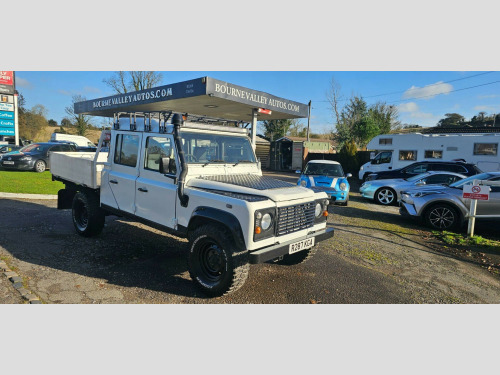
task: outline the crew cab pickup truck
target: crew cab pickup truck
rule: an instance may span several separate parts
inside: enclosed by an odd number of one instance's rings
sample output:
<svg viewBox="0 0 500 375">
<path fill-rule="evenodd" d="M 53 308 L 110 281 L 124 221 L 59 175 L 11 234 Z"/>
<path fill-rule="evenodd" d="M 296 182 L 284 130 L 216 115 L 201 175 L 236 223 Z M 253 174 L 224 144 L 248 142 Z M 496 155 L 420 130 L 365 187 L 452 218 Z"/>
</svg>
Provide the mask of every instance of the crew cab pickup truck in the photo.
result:
<svg viewBox="0 0 500 375">
<path fill-rule="evenodd" d="M 140 117 L 133 125 L 120 118 L 114 129 L 102 131 L 97 153 L 51 153 L 51 172 L 54 180 L 62 181 L 66 187 L 58 192 L 58 209 L 72 209 L 72 220 L 77 233 L 83 236 L 96 236 L 103 230 L 106 215 L 115 215 L 126 217 L 189 240 L 188 262 L 190 275 L 197 286 L 210 296 L 220 296 L 237 290 L 244 284 L 249 272 L 249 264 L 275 261 L 280 264 L 293 265 L 305 261 L 315 253 L 318 243 L 333 236 L 333 228 L 327 228 L 328 200 L 326 193 L 263 176 L 250 141 L 247 129 L 185 122 L 180 114 L 173 114 L 171 122 L 140 124 Z M 109 153 L 100 152 L 103 147 L 109 147 Z"/>
</svg>

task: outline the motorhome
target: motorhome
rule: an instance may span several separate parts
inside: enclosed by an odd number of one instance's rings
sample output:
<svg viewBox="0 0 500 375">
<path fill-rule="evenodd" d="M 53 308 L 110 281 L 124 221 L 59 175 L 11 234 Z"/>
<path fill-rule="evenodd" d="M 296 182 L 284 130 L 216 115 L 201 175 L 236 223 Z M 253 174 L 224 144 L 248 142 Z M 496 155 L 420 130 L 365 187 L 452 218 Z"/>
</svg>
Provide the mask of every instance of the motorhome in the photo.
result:
<svg viewBox="0 0 500 375">
<path fill-rule="evenodd" d="M 63 141 L 72 142 L 76 144 L 77 146 L 82 147 L 95 147 L 96 145 L 87 138 L 83 136 L 69 134 L 57 133 L 52 133 L 50 141 Z"/>
<path fill-rule="evenodd" d="M 384 171 L 402 168 L 417 161 L 449 161 L 458 160 L 476 164 L 478 168 L 485 172 L 500 171 L 500 156 L 498 152 L 500 141 L 500 131 L 499 133 L 475 134 L 458 133 L 454 134 L 423 134 L 419 133 L 407 134 L 385 134 L 374 137 L 367 145 L 367 150 L 373 151 L 374 156 L 371 161 L 360 167 L 359 178 L 364 180 L 369 174 Z"/>
</svg>

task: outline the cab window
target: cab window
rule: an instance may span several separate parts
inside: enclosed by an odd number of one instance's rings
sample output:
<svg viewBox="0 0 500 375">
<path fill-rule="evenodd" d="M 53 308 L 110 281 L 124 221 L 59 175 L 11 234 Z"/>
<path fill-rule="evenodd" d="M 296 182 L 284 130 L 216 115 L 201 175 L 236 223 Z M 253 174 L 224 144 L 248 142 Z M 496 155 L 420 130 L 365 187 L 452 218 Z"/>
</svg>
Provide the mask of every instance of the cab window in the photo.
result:
<svg viewBox="0 0 500 375">
<path fill-rule="evenodd" d="M 171 172 L 175 174 L 175 159 L 172 144 L 172 138 L 156 137 L 148 137 L 146 141 L 146 146 L 144 162 L 144 168 L 149 170 L 156 171 L 160 172 L 160 162 L 162 158 L 170 158 L 171 162 Z"/>
<path fill-rule="evenodd" d="M 138 156 L 139 142 L 139 136 L 135 135 L 127 134 L 118 134 L 116 137 L 116 144 L 114 158 L 114 163 L 132 167 L 136 167 L 137 163 Z"/>
<path fill-rule="evenodd" d="M 373 159 L 371 163 L 374 164 L 382 164 L 389 163 L 391 162 L 392 152 L 381 152 Z"/>
</svg>

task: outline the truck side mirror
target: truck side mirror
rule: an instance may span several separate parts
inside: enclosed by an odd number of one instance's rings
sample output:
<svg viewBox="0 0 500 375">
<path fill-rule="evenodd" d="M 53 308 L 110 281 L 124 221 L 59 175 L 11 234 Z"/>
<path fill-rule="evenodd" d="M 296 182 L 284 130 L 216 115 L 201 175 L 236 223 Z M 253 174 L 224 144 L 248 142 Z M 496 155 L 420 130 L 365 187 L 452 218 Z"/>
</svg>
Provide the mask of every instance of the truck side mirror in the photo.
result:
<svg viewBox="0 0 500 375">
<path fill-rule="evenodd" d="M 160 160 L 160 172 L 163 174 L 169 174 L 170 172 L 170 158 L 166 157 L 161 157 Z"/>
</svg>

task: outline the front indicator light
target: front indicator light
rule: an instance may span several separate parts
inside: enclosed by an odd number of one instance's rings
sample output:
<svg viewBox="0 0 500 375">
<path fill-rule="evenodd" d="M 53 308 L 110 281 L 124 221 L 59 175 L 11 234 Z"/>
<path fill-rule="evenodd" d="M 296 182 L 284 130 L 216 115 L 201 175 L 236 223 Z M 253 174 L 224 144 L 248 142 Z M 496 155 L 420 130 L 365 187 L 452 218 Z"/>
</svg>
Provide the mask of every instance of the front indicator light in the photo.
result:
<svg viewBox="0 0 500 375">
<path fill-rule="evenodd" d="M 326 211 L 323 211 L 323 216 L 326 217 L 328 216 L 328 211 L 324 210 Z"/>
<path fill-rule="evenodd" d="M 262 230 L 261 231 L 261 227 L 257 226 L 255 229 L 255 234 L 260 234 Z"/>
</svg>

